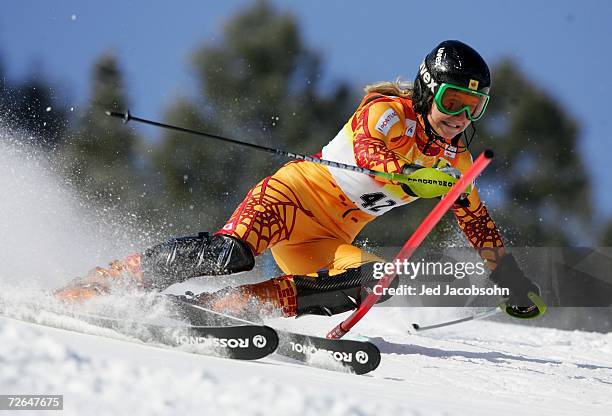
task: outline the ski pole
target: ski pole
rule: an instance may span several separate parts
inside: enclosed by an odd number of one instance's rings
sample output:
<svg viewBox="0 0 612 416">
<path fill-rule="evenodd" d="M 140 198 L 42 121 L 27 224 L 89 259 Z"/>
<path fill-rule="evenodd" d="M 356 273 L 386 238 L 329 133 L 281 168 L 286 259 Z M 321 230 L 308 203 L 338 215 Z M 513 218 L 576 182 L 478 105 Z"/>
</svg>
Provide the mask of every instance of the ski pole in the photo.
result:
<svg viewBox="0 0 612 416">
<path fill-rule="evenodd" d="M 369 175 L 387 181 L 393 181 L 403 183 L 407 185 L 412 185 L 413 180 L 405 174 L 399 173 L 392 173 L 382 172 L 343 163 L 323 159 L 316 157 L 292 152 L 241 141 L 218 135 L 163 123 L 134 116 L 128 110 L 124 113 L 111 111 L 106 111 L 105 114 L 112 117 L 121 118 L 125 124 L 131 120 L 138 122 L 185 133 L 213 139 L 220 141 L 250 148 L 256 150 L 286 157 L 297 160 L 302 160 L 323 165 L 324 166 L 336 168 Z"/>
<path fill-rule="evenodd" d="M 474 162 L 473 164 L 452 187 L 448 194 L 443 197 L 422 222 L 402 248 L 399 253 L 395 256 L 394 261 L 399 260 L 401 261 L 409 259 L 426 237 L 464 191 L 486 167 L 491 161 L 494 155 L 493 150 L 485 150 Z M 378 295 L 373 291 L 369 293 L 357 309 L 351 315 L 327 333 L 327 338 L 335 339 L 340 338 L 350 331 L 353 326 L 359 322 L 378 300 L 382 291 L 390 285 L 396 275 L 395 270 L 391 273 L 385 274 L 374 288 L 379 288 Z"/>
<path fill-rule="evenodd" d="M 426 326 L 422 326 L 416 323 L 412 323 L 412 327 L 416 332 L 420 332 L 424 331 L 453 325 L 474 320 L 478 320 L 493 316 L 502 311 L 499 307 L 494 307 L 467 317 L 457 319 L 436 324 Z"/>
</svg>

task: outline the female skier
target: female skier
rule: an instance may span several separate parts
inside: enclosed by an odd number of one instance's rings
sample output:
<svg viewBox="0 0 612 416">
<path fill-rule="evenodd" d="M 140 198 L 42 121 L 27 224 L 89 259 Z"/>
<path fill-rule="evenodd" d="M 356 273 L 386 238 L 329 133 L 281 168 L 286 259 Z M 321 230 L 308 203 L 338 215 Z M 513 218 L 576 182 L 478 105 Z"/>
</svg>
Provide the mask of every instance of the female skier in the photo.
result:
<svg viewBox="0 0 612 416">
<path fill-rule="evenodd" d="M 113 281 L 149 289 L 162 290 L 171 285 L 194 277 L 230 274 L 252 269 L 257 256 L 269 248 L 284 275 L 259 283 L 226 288 L 214 293 L 202 293 L 188 299 L 208 308 L 234 314 L 243 314 L 255 307 L 269 311 L 279 311 L 287 317 L 309 314 L 331 315 L 348 311 L 358 307 L 364 286 L 373 284 L 373 263 L 383 260 L 351 244 L 367 223 L 393 208 L 413 202 L 422 196 L 406 185 L 377 179 L 367 175 L 331 168 L 305 161 L 295 161 L 288 163 L 253 187 L 223 227 L 214 234 L 202 233 L 198 236 L 176 238 L 111 263 L 107 268 L 94 268 L 88 275 L 55 292 L 58 299 L 80 301 L 110 290 Z M 387 82 L 367 86 L 365 96 L 355 112 L 333 140 L 317 155 L 325 159 L 380 171 L 411 174 L 420 169 L 439 170 L 456 177 L 473 163 L 468 148 L 471 140 L 465 132 L 472 122 L 480 119 L 486 110 L 491 82 L 488 65 L 476 51 L 462 42 L 450 40 L 441 43 L 428 54 L 420 66 L 413 86 Z M 541 312 L 530 297 L 540 291 L 520 270 L 514 258 L 504 252 L 501 236 L 476 190 L 472 189 L 468 196 L 457 201 L 452 209 L 461 230 L 491 270 L 490 280 L 510 291 L 506 310 L 510 315 L 521 318 L 533 318 Z"/>
</svg>

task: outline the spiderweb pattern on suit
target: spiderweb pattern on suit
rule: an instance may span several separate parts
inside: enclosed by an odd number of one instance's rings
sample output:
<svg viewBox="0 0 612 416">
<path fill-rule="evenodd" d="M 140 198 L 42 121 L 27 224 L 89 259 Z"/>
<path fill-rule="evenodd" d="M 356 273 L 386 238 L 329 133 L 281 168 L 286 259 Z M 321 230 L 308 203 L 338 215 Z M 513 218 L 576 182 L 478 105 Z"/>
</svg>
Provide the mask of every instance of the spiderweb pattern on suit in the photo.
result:
<svg viewBox="0 0 612 416">
<path fill-rule="evenodd" d="M 502 252 L 499 248 L 504 246 L 500 235 L 496 227 L 485 206 L 480 202 L 477 207 L 473 210 L 468 207 L 464 207 L 457 205 L 453 206 L 453 211 L 458 221 L 460 227 L 473 247 L 477 249 L 482 258 L 496 264 L 501 256 Z"/>
<path fill-rule="evenodd" d="M 388 144 L 380 138 L 374 137 L 368 126 L 370 114 L 370 106 L 367 106 L 355 115 L 352 122 L 353 128 L 355 132 L 354 146 L 355 158 L 358 166 L 370 169 L 388 172 L 399 172 L 404 164 L 395 152 L 390 149 Z M 383 102 L 380 100 L 376 100 L 373 103 Z"/>
<path fill-rule="evenodd" d="M 261 254 L 266 248 L 278 242 L 289 238 L 294 228 L 298 210 L 302 210 L 307 215 L 313 217 L 311 213 L 304 208 L 293 190 L 283 182 L 273 177 L 267 177 L 249 191 L 246 197 L 234 212 L 224 227 L 219 233 L 227 234 L 241 239 L 249 244 L 253 250 L 255 255 Z"/>
</svg>

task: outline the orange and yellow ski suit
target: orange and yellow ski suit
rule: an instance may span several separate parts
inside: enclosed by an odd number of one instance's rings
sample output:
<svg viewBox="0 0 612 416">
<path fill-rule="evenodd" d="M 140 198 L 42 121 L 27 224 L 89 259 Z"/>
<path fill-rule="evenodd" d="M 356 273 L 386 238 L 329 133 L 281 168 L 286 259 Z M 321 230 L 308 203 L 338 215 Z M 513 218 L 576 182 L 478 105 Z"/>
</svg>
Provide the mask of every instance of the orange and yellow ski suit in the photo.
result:
<svg viewBox="0 0 612 416">
<path fill-rule="evenodd" d="M 398 183 L 381 181 L 370 176 L 304 161 L 288 162 L 272 175 L 264 179 L 251 189 L 219 233 L 239 238 L 247 243 L 257 256 L 269 247 L 280 268 L 286 273 L 304 275 L 326 268 L 332 274 L 380 259 L 351 244 L 367 223 L 393 208 L 410 203 L 417 199 L 406 194 Z M 449 165 L 463 172 L 473 163 L 469 152 L 461 152 L 449 145 L 442 147 L 430 142 L 418 117 L 415 113 L 410 99 L 372 93 L 366 95 L 356 111 L 336 136 L 318 155 L 325 159 L 385 172 L 401 172 L 404 164 L 417 164 L 427 167 Z M 471 244 L 488 263 L 489 267 L 494 268 L 503 245 L 499 233 L 475 189 L 469 194 L 469 207 L 454 206 L 453 211 L 460 227 Z"/>
</svg>

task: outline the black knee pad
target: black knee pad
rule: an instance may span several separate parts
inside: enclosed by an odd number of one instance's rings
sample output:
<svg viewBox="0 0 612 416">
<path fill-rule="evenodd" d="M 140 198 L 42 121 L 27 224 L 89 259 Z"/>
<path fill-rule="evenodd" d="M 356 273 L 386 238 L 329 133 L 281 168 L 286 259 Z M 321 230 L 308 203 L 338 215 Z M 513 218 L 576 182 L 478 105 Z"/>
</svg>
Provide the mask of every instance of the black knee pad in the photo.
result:
<svg viewBox="0 0 612 416">
<path fill-rule="evenodd" d="M 249 246 L 239 239 L 225 235 L 216 235 L 210 236 L 206 233 L 201 233 L 197 236 L 174 238 L 147 250 L 142 259 L 142 266 L 146 284 L 149 286 L 161 289 L 197 276 L 230 274 L 250 270 L 254 267 L 254 256 Z"/>
<path fill-rule="evenodd" d="M 371 290 L 379 281 L 373 277 L 373 263 L 367 263 L 359 267 L 348 269 L 342 273 L 332 276 L 325 272 L 319 272 L 317 276 L 302 276 L 296 275 L 293 279 L 296 286 L 297 296 L 297 315 L 312 314 L 329 316 L 356 309 Z M 377 303 L 383 302 L 390 298 L 390 294 L 380 297 Z M 390 286 L 397 287 L 400 280 L 395 277 Z"/>
</svg>

